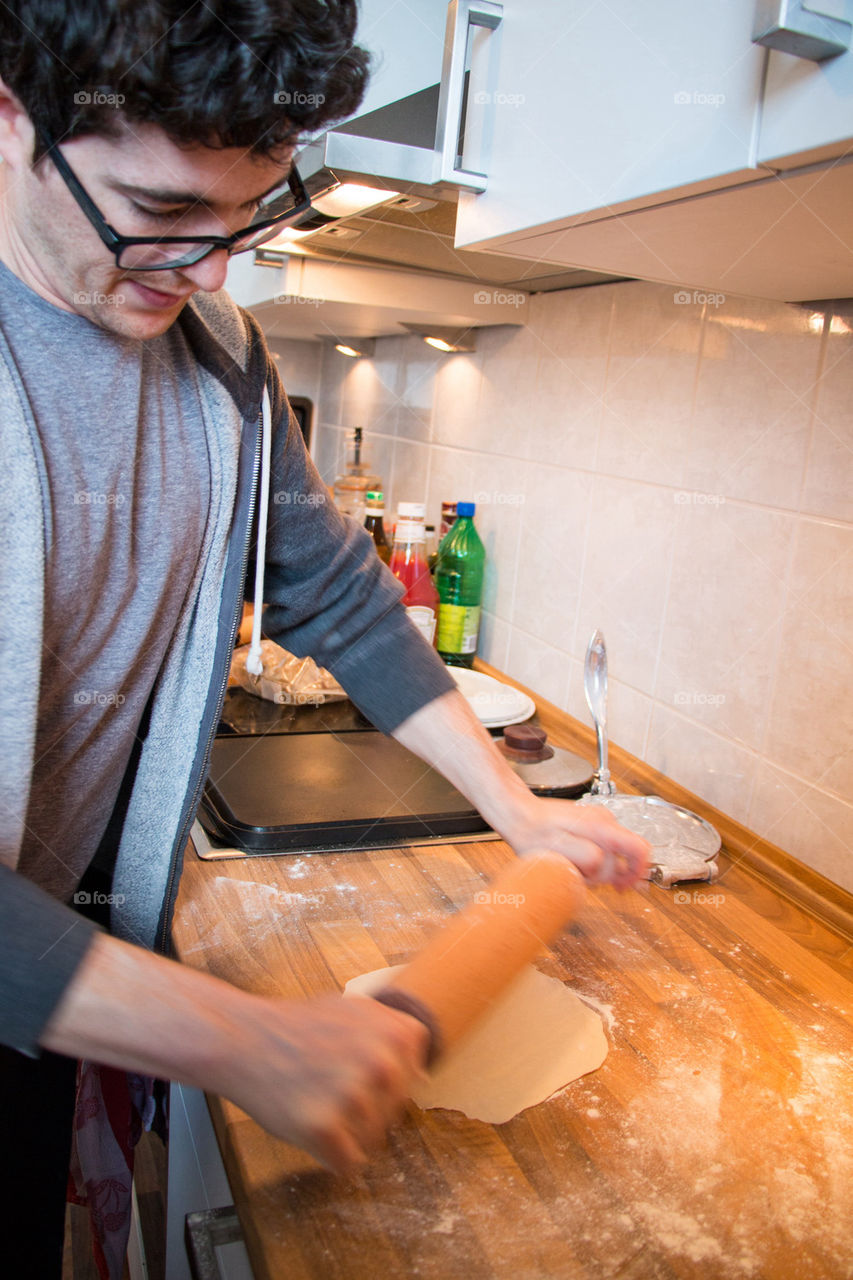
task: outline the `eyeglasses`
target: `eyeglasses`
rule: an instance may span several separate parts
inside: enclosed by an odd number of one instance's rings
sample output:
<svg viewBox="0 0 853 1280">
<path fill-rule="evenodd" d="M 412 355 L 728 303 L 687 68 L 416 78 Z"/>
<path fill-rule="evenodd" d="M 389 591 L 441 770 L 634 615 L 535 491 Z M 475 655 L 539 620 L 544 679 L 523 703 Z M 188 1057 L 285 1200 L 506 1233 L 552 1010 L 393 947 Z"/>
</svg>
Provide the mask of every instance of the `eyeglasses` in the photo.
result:
<svg viewBox="0 0 853 1280">
<path fill-rule="evenodd" d="M 56 142 L 43 130 L 41 139 L 57 171 L 104 244 L 114 255 L 117 268 L 132 271 L 158 271 L 193 265 L 217 249 L 225 249 L 230 255 L 250 250 L 274 237 L 282 227 L 291 224 L 311 209 L 311 199 L 294 165 L 285 181 L 261 200 L 251 224 L 229 236 L 181 237 L 177 236 L 123 237 L 108 223 L 77 177 Z"/>
</svg>

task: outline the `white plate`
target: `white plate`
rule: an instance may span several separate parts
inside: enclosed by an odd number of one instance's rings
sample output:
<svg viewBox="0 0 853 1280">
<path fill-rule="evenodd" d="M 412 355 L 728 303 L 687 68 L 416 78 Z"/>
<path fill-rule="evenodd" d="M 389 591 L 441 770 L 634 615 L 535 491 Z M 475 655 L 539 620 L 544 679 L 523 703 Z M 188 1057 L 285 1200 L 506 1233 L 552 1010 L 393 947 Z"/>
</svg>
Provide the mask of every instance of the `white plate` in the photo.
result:
<svg viewBox="0 0 853 1280">
<path fill-rule="evenodd" d="M 535 713 L 535 703 L 526 694 L 487 675 L 467 668 L 450 666 L 448 670 L 479 719 L 486 727 L 497 728 L 523 722 Z"/>
</svg>

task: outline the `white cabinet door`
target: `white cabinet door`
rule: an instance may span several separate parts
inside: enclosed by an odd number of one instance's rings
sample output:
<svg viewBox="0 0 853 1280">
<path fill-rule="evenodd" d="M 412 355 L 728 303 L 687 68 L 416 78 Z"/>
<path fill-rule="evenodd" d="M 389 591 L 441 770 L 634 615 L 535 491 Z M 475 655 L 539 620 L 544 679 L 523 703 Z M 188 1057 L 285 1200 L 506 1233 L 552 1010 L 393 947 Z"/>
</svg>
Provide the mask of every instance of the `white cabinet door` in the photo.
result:
<svg viewBox="0 0 853 1280">
<path fill-rule="evenodd" d="M 769 60 L 760 133 L 759 161 L 779 168 L 831 158 L 853 149 L 853 51 L 818 63 L 778 51 L 771 51 Z"/>
<path fill-rule="evenodd" d="M 753 0 L 504 0 L 504 20 L 495 35 L 498 52 L 491 81 L 474 84 L 473 111 L 490 110 L 491 153 L 482 159 L 489 176 L 485 194 L 461 196 L 456 244 L 480 243 L 560 220 L 606 216 L 609 211 L 654 202 L 658 193 L 684 187 L 709 189 L 758 177 L 754 169 L 759 98 L 766 51 L 752 43 Z"/>
<path fill-rule="evenodd" d="M 447 8 L 447 0 L 361 0 L 356 42 L 370 51 L 372 56 L 372 72 L 366 96 L 357 114 L 364 114 L 438 83 L 441 75 Z"/>
</svg>

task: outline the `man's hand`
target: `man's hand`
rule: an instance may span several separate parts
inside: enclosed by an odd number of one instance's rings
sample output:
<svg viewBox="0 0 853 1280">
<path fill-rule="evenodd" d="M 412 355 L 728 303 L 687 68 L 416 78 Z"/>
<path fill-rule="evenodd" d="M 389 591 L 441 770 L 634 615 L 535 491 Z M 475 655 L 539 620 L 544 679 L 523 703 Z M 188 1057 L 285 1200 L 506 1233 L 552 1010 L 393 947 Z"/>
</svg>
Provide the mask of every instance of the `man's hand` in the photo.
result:
<svg viewBox="0 0 853 1280">
<path fill-rule="evenodd" d="M 647 842 L 618 823 L 611 813 L 599 807 L 579 806 L 569 800 L 536 798 L 507 763 L 459 690 L 452 690 L 419 709 L 394 731 L 393 737 L 447 777 L 472 802 L 486 820 L 519 854 L 546 849 L 561 853 L 573 861 L 585 877 L 593 883 L 611 883 L 625 889 L 645 876 L 650 851 Z"/>
<path fill-rule="evenodd" d="M 427 1035 L 426 1028 L 416 1020 L 369 999 L 331 996 L 302 1003 L 256 1000 L 254 1014 L 243 1026 L 252 1054 L 229 1062 L 216 1090 L 240 1105 L 271 1133 L 307 1151 L 326 1166 L 340 1173 L 366 1161 L 369 1151 L 379 1145 L 423 1071 Z"/>
<path fill-rule="evenodd" d="M 252 996 L 216 978 L 98 933 L 45 1029 L 41 1044 L 54 1051 L 189 1084 L 228 1097 L 272 1133 L 299 1146 L 338 1173 L 365 1162 L 367 1150 L 379 1142 L 421 1075 L 427 1040 L 427 1029 L 413 1018 L 368 999 L 344 999 L 336 995 L 299 1003 Z"/>
<path fill-rule="evenodd" d="M 522 810 L 514 824 L 502 833 L 519 855 L 544 849 L 563 854 L 571 860 L 591 883 L 610 883 L 619 889 L 628 888 L 647 875 L 649 847 L 646 841 L 620 824 L 608 810 L 599 806 L 579 806 L 572 801 L 537 797 L 530 794 L 526 812 Z"/>
</svg>

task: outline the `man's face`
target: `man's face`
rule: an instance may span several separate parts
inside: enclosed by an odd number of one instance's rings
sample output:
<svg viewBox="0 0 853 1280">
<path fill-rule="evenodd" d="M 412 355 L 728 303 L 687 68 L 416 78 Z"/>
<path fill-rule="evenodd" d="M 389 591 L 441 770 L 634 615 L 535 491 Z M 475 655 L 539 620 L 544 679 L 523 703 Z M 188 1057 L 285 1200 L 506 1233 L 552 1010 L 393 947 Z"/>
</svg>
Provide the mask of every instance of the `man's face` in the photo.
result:
<svg viewBox="0 0 853 1280">
<path fill-rule="evenodd" d="M 216 291 L 224 284 L 228 259 L 226 250 L 216 250 L 195 265 L 153 272 L 121 271 L 47 156 L 34 171 L 23 159 L 17 163 L 14 146 L 6 156 L 0 256 L 29 286 L 56 306 L 81 314 L 108 331 L 140 339 L 154 338 L 168 329 L 194 291 Z M 291 160 L 287 152 L 274 162 L 240 149 L 178 148 L 157 125 L 132 125 L 116 137 L 87 136 L 61 145 L 64 156 L 108 223 L 123 236 L 227 235 L 248 225 L 258 199 L 286 176 Z"/>
</svg>

